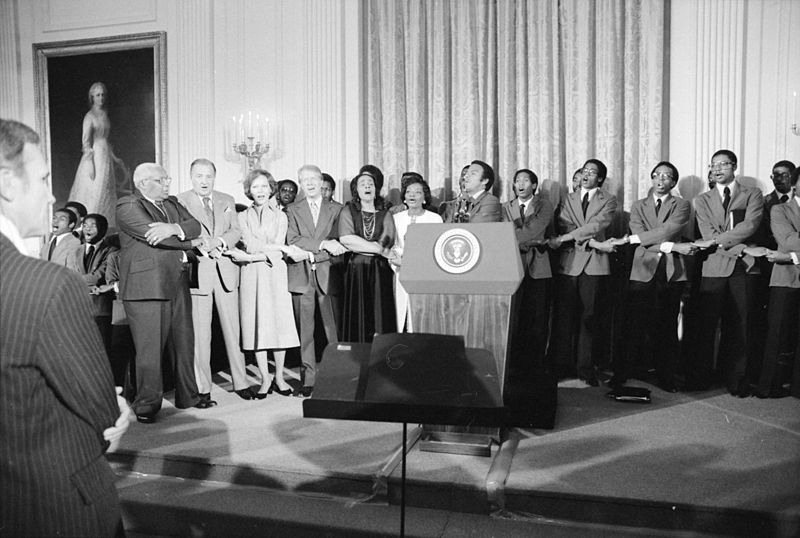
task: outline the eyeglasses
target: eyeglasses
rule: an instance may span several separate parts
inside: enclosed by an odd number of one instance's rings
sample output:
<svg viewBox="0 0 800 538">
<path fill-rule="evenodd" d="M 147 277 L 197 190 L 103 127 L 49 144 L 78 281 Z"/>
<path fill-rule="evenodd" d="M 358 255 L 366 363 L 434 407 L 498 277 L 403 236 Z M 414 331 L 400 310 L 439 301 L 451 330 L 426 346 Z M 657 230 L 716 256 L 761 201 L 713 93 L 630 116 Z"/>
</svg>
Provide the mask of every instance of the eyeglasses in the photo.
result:
<svg viewBox="0 0 800 538">
<path fill-rule="evenodd" d="M 715 170 L 720 169 L 727 168 L 733 165 L 734 163 L 730 161 L 720 161 L 722 162 L 712 163 L 708 165 L 708 170 Z"/>
<path fill-rule="evenodd" d="M 168 176 L 164 177 L 156 178 L 147 178 L 151 181 L 158 183 L 162 185 L 170 185 L 172 181 L 172 178 Z"/>
<path fill-rule="evenodd" d="M 590 177 L 597 177 L 599 174 L 597 170 L 591 169 L 582 169 L 581 172 L 582 175 Z"/>
<path fill-rule="evenodd" d="M 773 174 L 769 177 L 773 180 L 775 180 L 784 178 L 788 178 L 791 174 L 788 172 L 782 172 L 784 173 Z"/>
<path fill-rule="evenodd" d="M 654 172 L 651 176 L 652 179 L 674 179 L 674 177 L 671 173 L 665 172 Z"/>
</svg>

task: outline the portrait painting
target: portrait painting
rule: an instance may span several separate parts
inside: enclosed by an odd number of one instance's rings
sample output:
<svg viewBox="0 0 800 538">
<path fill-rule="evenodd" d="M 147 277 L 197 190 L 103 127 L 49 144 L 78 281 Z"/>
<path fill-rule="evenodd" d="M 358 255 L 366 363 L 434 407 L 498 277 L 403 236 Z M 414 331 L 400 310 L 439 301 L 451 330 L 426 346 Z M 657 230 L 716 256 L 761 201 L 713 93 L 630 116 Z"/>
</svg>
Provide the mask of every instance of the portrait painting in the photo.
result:
<svg viewBox="0 0 800 538">
<path fill-rule="evenodd" d="M 132 172 L 141 162 L 156 162 L 165 166 L 166 108 L 166 34 L 161 32 L 81 40 L 33 44 L 34 52 L 38 127 L 51 168 L 52 186 L 56 209 L 70 200 L 82 203 L 89 213 L 100 213 L 108 218 L 110 226 L 115 226 L 115 207 L 117 198 L 133 192 Z"/>
</svg>

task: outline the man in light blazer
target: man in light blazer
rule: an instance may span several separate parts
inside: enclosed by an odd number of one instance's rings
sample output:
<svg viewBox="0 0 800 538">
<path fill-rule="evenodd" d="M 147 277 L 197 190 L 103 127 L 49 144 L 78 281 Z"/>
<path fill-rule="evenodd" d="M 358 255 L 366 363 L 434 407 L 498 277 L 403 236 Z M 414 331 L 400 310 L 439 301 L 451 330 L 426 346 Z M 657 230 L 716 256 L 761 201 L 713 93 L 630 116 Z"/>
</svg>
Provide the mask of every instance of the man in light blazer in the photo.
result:
<svg viewBox="0 0 800 538">
<path fill-rule="evenodd" d="M 52 219 L 52 234 L 49 240 L 42 245 L 40 252 L 40 258 L 62 266 L 66 266 L 68 258 L 72 253 L 81 243 L 80 239 L 73 235 L 72 232 L 77 222 L 77 218 L 73 212 L 66 208 L 62 208 L 54 211 Z"/>
<path fill-rule="evenodd" d="M 500 222 L 502 218 L 501 205 L 497 197 L 490 192 L 494 182 L 495 175 L 491 166 L 481 160 L 473 160 L 465 175 L 463 195 L 466 199 L 468 222 L 473 223 Z M 454 222 L 457 214 L 458 200 L 454 200 L 445 216 L 445 222 Z"/>
<path fill-rule="evenodd" d="M 169 196 L 170 178 L 164 168 L 154 163 L 141 163 L 134 171 L 135 192 L 117 200 L 116 217 L 121 247 L 119 259 L 119 297 L 123 302 L 136 350 L 136 397 L 133 406 L 138 422 L 152 424 L 162 405 L 162 354 L 169 341 L 173 363 L 176 408 L 198 407 L 204 409 L 211 406 L 199 397 L 194 370 L 194 341 L 187 252 L 201 244 L 201 225 L 174 196 Z"/>
<path fill-rule="evenodd" d="M 564 198 L 558 212 L 558 229 L 559 235 L 550 239 L 549 246 L 553 251 L 563 246 L 560 259 L 558 293 L 555 307 L 553 332 L 550 351 L 557 368 L 568 373 L 576 367 L 578 376 L 589 386 L 597 386 L 598 382 L 592 359 L 595 334 L 599 326 L 595 306 L 606 280 L 611 272 L 608 254 L 616 248 L 605 242 L 606 231 L 612 222 L 617 206 L 617 198 L 601 189 L 607 175 L 607 167 L 598 159 L 588 159 L 583 166 L 581 188 Z"/>
<path fill-rule="evenodd" d="M 63 267 L 25 255 L 24 239 L 47 234 L 50 206 L 54 200 L 49 187 L 49 169 L 41 151 L 39 135 L 19 122 L 0 119 L 0 296 L 0 483 L 0 534 L 11 536 L 111 536 L 122 532 L 119 501 L 115 485 L 116 476 L 103 455 L 112 443 L 117 443 L 128 426 L 129 410 L 123 399 L 115 396 L 111 371 L 94 321 L 86 287 L 77 274 Z"/>
<path fill-rule="evenodd" d="M 789 365 L 793 371 L 790 391 L 792 396 L 800 399 L 800 167 L 792 171 L 791 180 L 794 187 L 794 196 L 784 203 L 773 205 L 771 212 L 771 230 L 777 243 L 777 252 L 771 252 L 766 255 L 771 262 L 775 262 L 771 275 L 768 314 L 768 330 L 762 367 L 755 395 L 761 398 L 783 396 L 781 382 L 777 374 L 778 360 L 783 347 L 784 333 L 794 333 L 795 338 L 793 358 Z"/>
<path fill-rule="evenodd" d="M 636 357 L 645 349 L 649 350 L 654 360 L 658 386 L 668 392 L 678 392 L 675 378 L 677 363 L 680 352 L 677 328 L 681 297 L 687 281 L 687 271 L 683 256 L 694 254 L 695 247 L 690 243 L 681 242 L 682 233 L 691 216 L 691 206 L 689 202 L 671 194 L 680 176 L 675 166 L 671 162 L 661 161 L 651 172 L 652 194 L 633 203 L 630 212 L 630 235 L 610 242 L 614 245 L 631 244 L 636 246 L 633 257 L 627 301 L 628 313 L 626 350 L 615 365 L 615 372 L 608 385 L 615 387 L 622 386 L 634 373 Z"/>
<path fill-rule="evenodd" d="M 196 247 L 196 287 L 191 288 L 193 326 L 194 330 L 194 369 L 200 397 L 213 406 L 217 403 L 211 399 L 212 380 L 211 363 L 211 330 L 213 309 L 216 305 L 224 340 L 235 394 L 246 400 L 254 399 L 247 378 L 244 355 L 240 347 L 239 294 L 239 269 L 230 258 L 222 255 L 225 250 L 235 247 L 241 236 L 234 198 L 227 194 L 214 190 L 216 167 L 212 161 L 200 157 L 189 166 L 192 189 L 178 194 L 177 198 L 200 224 L 202 245 Z"/>
<path fill-rule="evenodd" d="M 305 198 L 290 205 L 287 209 L 288 224 L 287 243 L 298 247 L 307 253 L 306 259 L 288 264 L 289 291 L 292 293 L 295 315 L 299 325 L 300 339 L 302 385 L 294 394 L 299 397 L 311 397 L 314 387 L 317 360 L 314 341 L 315 323 L 315 314 L 318 308 L 328 343 L 337 342 L 337 322 L 331 298 L 339 293 L 342 285 L 340 267 L 331 261 L 348 251 L 338 240 L 338 226 L 341 207 L 322 198 L 322 172 L 316 165 L 304 165 L 298 171 L 298 180 L 305 194 Z"/>
<path fill-rule="evenodd" d="M 709 255 L 703 265 L 700 287 L 700 324 L 697 337 L 697 348 L 687 376 L 687 385 L 689 390 L 702 390 L 711 386 L 717 325 L 721 319 L 720 362 L 726 366 L 726 386 L 731 395 L 745 397 L 751 395 L 750 382 L 746 375 L 748 355 L 751 351 L 752 337 L 749 333 L 753 322 L 751 318 L 757 304 L 756 292 L 759 269 L 756 258 L 765 254 L 766 249 L 755 244 L 763 213 L 763 196 L 760 189 L 748 187 L 735 180 L 737 157 L 732 151 L 724 149 L 714 153 L 709 167 L 716 186 L 695 199 L 696 218 L 702 239 L 694 243 L 699 248 L 708 249 Z"/>
</svg>

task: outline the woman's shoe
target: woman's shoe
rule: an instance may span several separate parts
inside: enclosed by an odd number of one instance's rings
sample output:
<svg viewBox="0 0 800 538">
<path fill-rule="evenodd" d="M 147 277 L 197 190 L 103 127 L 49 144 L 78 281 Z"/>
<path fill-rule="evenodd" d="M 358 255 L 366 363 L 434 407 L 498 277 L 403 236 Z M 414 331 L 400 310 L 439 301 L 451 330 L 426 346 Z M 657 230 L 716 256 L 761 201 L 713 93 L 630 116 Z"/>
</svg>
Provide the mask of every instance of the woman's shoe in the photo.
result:
<svg viewBox="0 0 800 538">
<path fill-rule="evenodd" d="M 273 380 L 269 388 L 268 393 L 272 393 L 273 391 L 282 396 L 290 396 L 293 392 L 291 388 L 282 390 L 278 387 L 274 379 Z"/>
<path fill-rule="evenodd" d="M 254 399 L 261 400 L 265 399 L 267 396 L 269 392 L 259 392 L 261 391 L 254 393 Z"/>
</svg>

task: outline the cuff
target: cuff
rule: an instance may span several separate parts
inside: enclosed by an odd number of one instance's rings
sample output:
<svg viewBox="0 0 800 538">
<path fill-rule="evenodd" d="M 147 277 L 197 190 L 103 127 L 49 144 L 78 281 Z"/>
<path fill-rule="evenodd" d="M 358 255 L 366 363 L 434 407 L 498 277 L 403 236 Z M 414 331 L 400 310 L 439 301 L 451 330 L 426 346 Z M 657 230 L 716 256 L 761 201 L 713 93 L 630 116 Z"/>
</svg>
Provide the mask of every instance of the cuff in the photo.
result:
<svg viewBox="0 0 800 538">
<path fill-rule="evenodd" d="M 177 236 L 180 241 L 185 241 L 185 233 L 181 227 L 177 224 L 175 224 L 178 228 L 179 229 L 179 233 Z"/>
<path fill-rule="evenodd" d="M 221 247 L 220 247 L 222 251 L 228 250 L 228 246 L 226 240 L 222 237 L 217 238 L 219 239 L 221 243 Z"/>
<path fill-rule="evenodd" d="M 669 254 L 670 252 L 671 254 L 674 244 L 674 242 L 662 242 L 659 248 L 660 252 Z"/>
<path fill-rule="evenodd" d="M 119 282 L 117 281 L 113 283 L 113 288 L 114 292 L 118 294 L 119 292 Z"/>
<path fill-rule="evenodd" d="M 800 258 L 796 252 L 791 252 L 790 254 L 792 261 L 794 265 L 800 265 Z"/>
<path fill-rule="evenodd" d="M 639 244 L 642 242 L 637 234 L 633 234 L 635 235 L 630 235 L 628 238 L 628 242 L 631 244 Z"/>
</svg>

